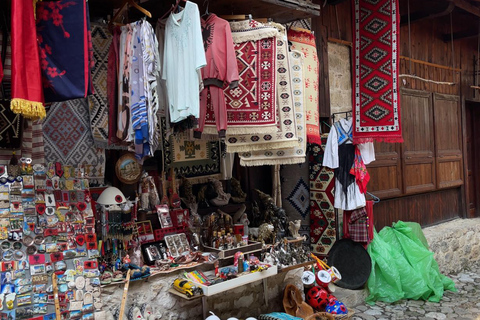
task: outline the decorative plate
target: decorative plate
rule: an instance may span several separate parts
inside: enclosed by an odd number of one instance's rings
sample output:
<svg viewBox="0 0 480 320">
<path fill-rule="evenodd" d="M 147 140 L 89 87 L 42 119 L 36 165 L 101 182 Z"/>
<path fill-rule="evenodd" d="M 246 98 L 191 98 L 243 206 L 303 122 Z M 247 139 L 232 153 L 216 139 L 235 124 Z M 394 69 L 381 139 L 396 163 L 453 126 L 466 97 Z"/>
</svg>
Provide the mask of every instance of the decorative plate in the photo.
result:
<svg viewBox="0 0 480 320">
<path fill-rule="evenodd" d="M 129 184 L 133 184 L 137 182 L 140 178 L 142 173 L 142 166 L 138 163 L 133 154 L 128 153 L 124 155 L 118 159 L 115 168 L 116 174 L 118 178 L 122 183 Z"/>
</svg>

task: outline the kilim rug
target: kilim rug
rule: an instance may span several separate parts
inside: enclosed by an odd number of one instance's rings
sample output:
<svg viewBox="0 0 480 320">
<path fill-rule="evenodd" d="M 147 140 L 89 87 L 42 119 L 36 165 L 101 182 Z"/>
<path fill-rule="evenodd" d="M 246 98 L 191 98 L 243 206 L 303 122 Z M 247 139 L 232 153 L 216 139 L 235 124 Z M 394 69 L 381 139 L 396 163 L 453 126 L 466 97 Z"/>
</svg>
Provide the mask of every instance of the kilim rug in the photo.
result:
<svg viewBox="0 0 480 320">
<path fill-rule="evenodd" d="M 354 0 L 353 5 L 353 29 L 354 50 L 353 65 L 355 83 L 353 92 L 354 124 L 353 137 L 354 143 L 361 143 L 375 140 L 389 142 L 403 142 L 400 121 L 400 108 L 398 96 L 398 59 L 399 55 L 398 48 L 400 30 L 399 26 L 400 20 L 397 0 Z"/>
<path fill-rule="evenodd" d="M 336 240 L 336 225 L 337 225 L 334 207 L 334 188 L 335 182 L 334 175 L 334 171 L 329 168 L 322 166 L 326 142 L 329 134 L 322 134 L 321 139 L 322 145 L 313 144 L 309 144 L 307 152 L 309 159 L 310 183 L 310 231 L 312 248 L 312 252 L 320 256 L 327 256 L 329 252 Z"/>
<path fill-rule="evenodd" d="M 27 158 L 31 158 L 33 164 L 44 164 L 45 162 L 44 144 L 43 135 L 43 120 L 33 121 L 25 119 L 24 122 L 24 127 L 22 139 L 22 143 L 21 148 L 15 151 L 17 159 L 19 159 L 23 157 Z M 0 150 L 0 164 L 8 164 L 12 156 L 12 150 Z"/>
<path fill-rule="evenodd" d="M 240 80 L 238 87 L 234 89 L 226 88 L 225 93 L 227 112 L 227 134 L 275 133 L 277 131 L 276 110 L 275 79 L 276 45 L 275 36 L 279 35 L 276 28 L 266 27 L 253 20 L 249 21 L 231 23 L 232 37 L 234 41 Z M 204 132 L 210 134 L 216 134 L 215 120 L 213 110 L 207 107 L 205 127 Z"/>
<path fill-rule="evenodd" d="M 22 144 L 23 121 L 23 117 L 19 114 L 15 114 L 10 109 L 10 100 L 0 100 L 0 148 L 5 149 L 15 150 L 20 148 Z"/>
<path fill-rule="evenodd" d="M 93 183 L 103 183 L 105 168 L 105 154 L 104 149 L 95 147 L 90 126 L 89 110 L 88 106 L 87 99 L 76 99 L 58 103 L 53 103 L 47 111 L 47 116 L 43 123 L 45 146 L 45 159 L 47 162 L 60 162 L 64 165 L 80 166 L 84 166 L 88 175 Z"/>
<path fill-rule="evenodd" d="M 88 97 L 90 116 L 90 124 L 95 145 L 96 147 L 106 148 L 108 144 L 108 124 L 109 118 L 107 87 L 107 79 L 108 55 L 112 38 L 107 26 L 100 24 L 92 24 L 92 39 L 94 63 L 91 73 L 94 90 L 94 94 Z"/>
<path fill-rule="evenodd" d="M 309 177 L 309 168 L 307 163 L 299 164 L 281 166 L 280 172 L 281 182 L 282 205 L 286 212 L 287 213 L 288 221 L 301 220 L 300 235 L 305 235 L 306 239 L 305 244 L 310 244 L 310 204 Z"/>
<path fill-rule="evenodd" d="M 295 110 L 293 102 L 290 74 L 288 48 L 288 44 L 285 30 L 281 25 L 283 37 L 276 39 L 276 90 L 273 91 L 276 95 L 277 121 L 277 132 L 273 134 L 233 135 L 227 135 L 226 140 L 227 152 L 231 153 L 240 152 L 246 152 L 256 150 L 267 150 L 293 147 L 298 146 L 298 139 L 296 131 L 295 114 Z M 257 162 L 261 162 L 259 158 Z"/>
<path fill-rule="evenodd" d="M 190 179 L 192 183 L 203 183 L 207 178 L 212 177 L 219 179 L 221 177 L 220 158 L 220 150 L 218 141 L 211 141 L 204 139 L 193 139 L 193 137 L 189 137 L 188 133 L 168 134 L 170 132 L 166 122 L 166 118 L 162 117 L 160 121 L 162 127 L 164 163 L 164 169 L 166 173 L 173 167 L 177 176 L 184 176 Z"/>
<path fill-rule="evenodd" d="M 315 40 L 315 36 L 311 33 L 304 31 L 297 30 L 294 28 L 288 29 L 288 40 L 292 43 L 291 48 L 293 50 L 298 50 L 304 54 L 304 61 L 305 95 L 306 101 L 305 106 L 305 110 L 307 134 L 307 142 L 320 144 L 321 142 L 320 136 L 319 117 L 319 64 Z"/>
<path fill-rule="evenodd" d="M 297 51 L 293 51 L 289 53 L 290 58 L 289 62 L 290 68 L 290 76 L 292 88 L 292 94 L 294 103 L 296 130 L 298 138 L 298 142 L 296 146 L 289 148 L 284 148 L 276 150 L 255 151 L 249 152 L 239 153 L 240 160 L 240 164 L 244 166 L 286 164 L 305 163 L 306 137 L 304 107 L 304 92 L 303 69 L 303 53 Z"/>
</svg>

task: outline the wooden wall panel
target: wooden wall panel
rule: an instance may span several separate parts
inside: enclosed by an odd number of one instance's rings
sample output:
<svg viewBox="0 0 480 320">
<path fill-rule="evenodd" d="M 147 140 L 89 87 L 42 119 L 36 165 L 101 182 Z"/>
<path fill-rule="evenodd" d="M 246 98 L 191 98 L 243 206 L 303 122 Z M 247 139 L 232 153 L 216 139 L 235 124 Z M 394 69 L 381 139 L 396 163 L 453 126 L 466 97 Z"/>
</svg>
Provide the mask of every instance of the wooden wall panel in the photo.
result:
<svg viewBox="0 0 480 320">
<path fill-rule="evenodd" d="M 432 225 L 441 221 L 447 221 L 459 217 L 460 209 L 460 188 L 450 189 L 398 198 L 388 200 L 384 200 L 374 205 L 374 219 L 375 227 L 378 231 L 385 226 L 390 226 L 395 222 L 399 220 L 417 222 L 424 226 Z"/>
<path fill-rule="evenodd" d="M 371 178 L 368 187 L 369 191 L 370 191 L 377 196 L 383 199 L 402 195 L 402 176 L 400 150 L 400 144 L 383 143 L 375 142 L 375 151 L 376 161 L 369 165 L 368 170 Z"/>
</svg>

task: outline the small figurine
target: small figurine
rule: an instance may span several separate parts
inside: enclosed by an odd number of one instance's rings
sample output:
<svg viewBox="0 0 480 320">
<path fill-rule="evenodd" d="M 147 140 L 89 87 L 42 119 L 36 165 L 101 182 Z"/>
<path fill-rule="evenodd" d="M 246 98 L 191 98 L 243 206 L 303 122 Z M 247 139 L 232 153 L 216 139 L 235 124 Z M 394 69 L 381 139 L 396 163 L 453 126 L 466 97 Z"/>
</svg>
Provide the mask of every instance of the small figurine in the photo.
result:
<svg viewBox="0 0 480 320">
<path fill-rule="evenodd" d="M 122 261 L 124 265 L 124 267 L 127 267 L 128 269 L 128 266 L 131 262 L 131 260 L 128 254 L 122 259 Z"/>
<path fill-rule="evenodd" d="M 298 231 L 299 231 L 301 224 L 301 220 L 294 220 L 296 221 L 291 221 L 289 222 L 289 226 L 288 228 L 291 234 L 291 235 L 294 239 L 298 239 L 301 238 L 301 237 Z"/>
<path fill-rule="evenodd" d="M 265 223 L 261 225 L 260 226 L 258 232 L 258 241 L 265 243 L 273 244 L 275 237 L 274 230 L 274 226 L 271 224 Z"/>
<path fill-rule="evenodd" d="M 244 228 L 244 235 L 249 235 L 249 227 L 250 221 L 249 221 L 247 213 L 243 213 L 243 214 L 239 221 L 240 224 L 243 224 Z"/>
</svg>

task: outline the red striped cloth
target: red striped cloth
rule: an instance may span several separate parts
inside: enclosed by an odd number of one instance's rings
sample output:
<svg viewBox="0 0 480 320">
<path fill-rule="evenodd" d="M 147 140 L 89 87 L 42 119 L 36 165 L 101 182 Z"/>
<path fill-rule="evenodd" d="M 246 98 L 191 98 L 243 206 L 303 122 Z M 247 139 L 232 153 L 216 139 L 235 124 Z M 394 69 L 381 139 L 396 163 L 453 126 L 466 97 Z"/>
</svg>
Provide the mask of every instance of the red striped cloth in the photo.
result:
<svg viewBox="0 0 480 320">
<path fill-rule="evenodd" d="M 343 220 L 343 232 L 344 234 L 343 238 L 349 238 L 356 242 L 360 242 L 366 245 L 372 241 L 373 237 L 373 201 L 367 201 L 366 206 L 352 211 L 344 211 Z"/>
<path fill-rule="evenodd" d="M 24 122 L 25 124 L 22 141 L 22 146 L 20 150 L 15 150 L 16 155 L 19 160 L 22 157 L 31 158 L 34 164 L 38 163 L 43 164 L 45 163 L 44 150 L 43 131 L 42 120 L 33 121 L 29 120 Z M 0 164 L 8 164 L 12 156 L 12 150 L 4 150 L 0 149 Z"/>
</svg>

